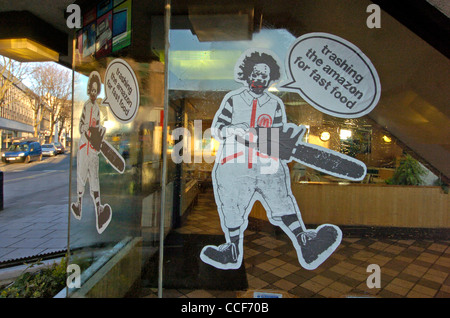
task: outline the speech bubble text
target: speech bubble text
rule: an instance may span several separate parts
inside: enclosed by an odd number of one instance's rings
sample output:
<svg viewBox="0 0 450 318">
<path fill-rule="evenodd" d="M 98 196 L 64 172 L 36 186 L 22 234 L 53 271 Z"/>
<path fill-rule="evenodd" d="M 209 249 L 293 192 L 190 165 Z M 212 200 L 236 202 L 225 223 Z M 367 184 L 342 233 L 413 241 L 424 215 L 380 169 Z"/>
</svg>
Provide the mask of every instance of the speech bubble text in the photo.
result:
<svg viewBox="0 0 450 318">
<path fill-rule="evenodd" d="M 355 46 L 351 43 L 334 35 L 323 33 L 309 33 L 298 38 L 290 47 L 286 60 L 286 70 L 289 78 L 286 84 L 282 85 L 282 89 L 298 93 L 312 106 L 318 110 L 333 116 L 344 118 L 356 118 L 367 114 L 375 107 L 379 100 L 381 91 L 381 87 L 377 72 L 368 58 Z"/>
<path fill-rule="evenodd" d="M 120 122 L 124 124 L 131 122 L 137 114 L 140 99 L 138 83 L 134 72 L 129 64 L 125 61 L 121 59 L 114 59 L 108 66 L 106 71 L 104 83 L 105 85 L 105 93 L 106 97 L 101 104 L 108 106 L 116 119 Z"/>
</svg>

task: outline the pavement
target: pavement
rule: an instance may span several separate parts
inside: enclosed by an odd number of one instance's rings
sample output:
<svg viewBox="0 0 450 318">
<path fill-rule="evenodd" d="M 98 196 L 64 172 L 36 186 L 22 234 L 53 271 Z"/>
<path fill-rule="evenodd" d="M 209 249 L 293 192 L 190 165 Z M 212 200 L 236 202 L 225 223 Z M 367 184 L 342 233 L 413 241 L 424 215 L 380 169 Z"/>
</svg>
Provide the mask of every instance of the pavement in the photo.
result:
<svg viewBox="0 0 450 318">
<path fill-rule="evenodd" d="M 68 208 L 68 202 L 59 204 L 48 205 L 37 208 L 32 212 L 28 212 L 31 206 L 25 203 L 20 209 L 16 207 L 4 210 L 0 212 L 0 264 L 17 259 L 27 258 L 38 255 L 43 255 L 66 250 L 68 238 L 68 213 L 64 213 Z"/>
<path fill-rule="evenodd" d="M 45 256 L 45 255 L 65 251 L 67 247 L 68 235 L 68 192 L 67 196 L 55 197 L 50 198 L 43 196 L 39 201 L 33 200 L 28 200 L 25 196 L 20 204 L 7 205 L 5 202 L 4 209 L 0 211 L 0 268 L 4 265 L 17 260 L 20 264 L 20 260 L 40 255 Z"/>
</svg>

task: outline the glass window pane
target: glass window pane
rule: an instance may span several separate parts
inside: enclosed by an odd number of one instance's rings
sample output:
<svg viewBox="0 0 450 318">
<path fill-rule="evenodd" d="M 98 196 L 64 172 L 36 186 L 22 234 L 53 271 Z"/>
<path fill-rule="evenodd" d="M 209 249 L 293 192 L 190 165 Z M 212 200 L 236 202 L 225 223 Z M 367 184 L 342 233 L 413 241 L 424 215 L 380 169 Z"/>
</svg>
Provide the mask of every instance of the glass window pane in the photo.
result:
<svg viewBox="0 0 450 318">
<path fill-rule="evenodd" d="M 141 30 L 135 26 L 141 18 L 140 13 L 148 12 L 145 2 L 128 0 L 115 2 L 111 10 L 105 9 L 107 13 L 96 19 L 76 34 L 77 44 L 74 51 L 75 89 L 75 99 L 73 113 L 73 136 L 70 211 L 70 264 L 79 265 L 81 272 L 81 288 L 69 288 L 69 295 L 88 297 L 121 297 L 138 294 L 143 265 L 158 252 L 161 197 L 162 145 L 164 94 L 164 65 L 153 51 L 141 49 L 138 41 L 149 40 L 146 36 L 150 29 Z M 136 116 L 126 120 L 118 115 L 121 110 L 127 116 L 136 88 L 139 94 Z M 114 274 L 99 274 L 100 268 L 115 268 Z M 154 14 L 160 14 L 160 8 L 154 8 Z M 95 7 L 85 9 L 92 9 L 95 16 Z M 160 28 L 154 32 L 164 32 Z M 119 64 L 127 67 L 120 69 Z M 98 287 L 107 284 L 107 288 Z"/>
<path fill-rule="evenodd" d="M 78 45 L 74 51 L 75 88 L 71 184 L 70 263 L 81 266 L 82 285 L 98 280 L 109 282 L 108 296 L 126 295 L 177 297 L 255 297 L 259 296 L 306 297 L 378 297 L 437 296 L 446 276 L 445 251 L 448 247 L 448 164 L 446 160 L 448 116 L 448 59 L 392 17 L 381 11 L 382 28 L 368 28 L 367 3 L 334 1 L 240 2 L 218 3 L 171 1 L 170 14 L 160 2 L 150 5 L 145 0 L 114 2 L 121 10 L 112 10 L 111 47 L 108 47 L 108 14 L 86 23 L 76 37 Z M 288 67 L 290 48 L 300 36 L 314 32 L 322 32 L 345 39 L 361 50 L 375 67 L 381 81 L 381 96 L 377 106 L 368 114 L 358 117 L 330 115 L 304 95 L 283 86 L 289 78 Z M 116 58 L 125 61 L 136 75 L 140 96 L 138 113 L 130 123 L 121 122 L 105 102 L 105 73 Z M 114 169 L 114 161 L 99 149 L 88 126 L 103 127 L 105 132 L 101 140 L 125 161 L 123 174 Z M 312 69 L 309 78 L 299 84 L 301 88 L 322 83 L 313 73 L 318 57 L 325 64 L 334 66 L 339 56 L 316 51 L 307 61 Z M 91 102 L 89 76 L 96 71 L 100 77 L 99 93 Z M 327 78 L 330 88 L 345 90 L 345 78 L 339 75 Z M 164 30 L 165 14 L 170 15 L 170 50 L 167 56 Z M 90 297 L 98 296 L 100 291 L 71 288 L 69 292 Z M 120 282 L 114 274 L 101 272 L 110 265 L 128 278 Z M 357 180 L 335 170 L 353 171 L 359 168 L 363 177 Z M 377 270 L 390 279 L 377 283 Z M 112 217 L 104 219 L 100 214 L 106 209 Z M 128 10 L 133 12 L 130 32 Z M 372 284 L 367 282 L 371 270 L 374 274 Z"/>
<path fill-rule="evenodd" d="M 416 58 L 425 51 L 442 67 L 448 69 L 447 61 L 435 53 L 431 47 L 424 46 L 402 26 L 383 14 L 384 27 L 379 31 L 366 26 L 366 5 L 305 1 L 289 5 L 236 3 L 225 5 L 187 4 L 175 1 L 172 7 L 171 42 L 169 60 L 169 103 L 175 112 L 175 130 L 169 130 L 172 164 L 167 172 L 174 178 L 174 209 L 171 214 L 173 227 L 166 237 L 164 255 L 164 295 L 193 295 L 206 290 L 205 295 L 219 295 L 253 297 L 255 292 L 297 297 L 321 296 L 326 297 L 390 297 L 392 292 L 405 297 L 413 289 L 401 290 L 393 285 L 373 288 L 366 284 L 368 265 L 375 264 L 390 272 L 395 257 L 408 253 L 424 240 L 435 240 L 443 249 L 448 230 L 441 228 L 439 220 L 446 211 L 440 210 L 425 220 L 422 216 L 427 195 L 433 195 L 437 201 L 446 200 L 446 194 L 437 184 L 442 181 L 442 173 L 431 163 L 435 160 L 418 145 L 420 139 L 417 133 L 406 134 L 405 122 L 420 118 L 407 105 L 412 102 L 414 109 L 426 110 L 425 101 L 419 90 L 436 102 L 428 111 L 442 111 L 441 92 L 430 87 L 418 89 L 413 69 L 421 73 L 410 57 L 413 42 Z M 305 128 L 301 142 L 344 155 L 363 163 L 368 171 L 362 180 L 354 181 L 338 177 L 293 160 L 286 164 L 284 175 L 267 179 L 251 170 L 262 161 L 249 162 L 250 147 L 231 142 L 231 150 L 225 154 L 225 140 L 213 132 L 214 126 L 243 124 L 244 129 L 252 126 L 252 105 L 234 97 L 246 90 L 246 83 L 235 79 L 243 53 L 250 48 L 263 52 L 270 50 L 281 68 L 281 79 L 267 86 L 264 91 L 281 105 L 281 113 L 286 113 L 282 123 L 291 123 Z M 339 118 L 319 111 L 297 93 L 285 90 L 279 85 L 288 77 L 285 68 L 289 48 L 297 38 L 307 33 L 320 31 L 342 37 L 360 48 L 376 67 L 381 79 L 382 96 L 378 106 L 370 114 L 357 118 Z M 404 34 L 408 49 L 398 44 L 396 33 Z M 326 259 L 315 268 L 315 253 Z M 255 123 L 271 122 L 265 117 L 255 116 Z M 222 167 L 236 163 L 244 166 L 235 170 Z M 285 204 L 283 188 L 291 200 L 291 205 Z M 430 132 L 434 129 L 427 125 L 427 132 L 439 139 L 439 134 Z M 319 246 L 318 240 L 329 241 L 327 246 Z M 413 260 L 407 259 L 403 269 L 407 269 Z M 386 49 L 386 42 L 396 47 Z M 425 230 L 415 237 L 419 228 Z M 446 80 L 440 75 L 439 84 Z M 285 188 L 279 186 L 280 178 Z"/>
</svg>

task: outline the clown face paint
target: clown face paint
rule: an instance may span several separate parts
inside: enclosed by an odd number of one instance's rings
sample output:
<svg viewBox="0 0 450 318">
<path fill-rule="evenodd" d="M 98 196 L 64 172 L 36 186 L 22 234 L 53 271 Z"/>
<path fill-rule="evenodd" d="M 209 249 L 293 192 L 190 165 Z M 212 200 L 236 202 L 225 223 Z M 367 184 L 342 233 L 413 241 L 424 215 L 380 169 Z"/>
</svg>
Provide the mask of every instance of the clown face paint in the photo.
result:
<svg viewBox="0 0 450 318">
<path fill-rule="evenodd" d="M 263 63 L 259 63 L 261 64 L 256 64 L 253 68 L 253 70 L 249 77 L 248 82 L 249 87 L 252 92 L 259 95 L 263 93 L 265 89 L 267 89 L 269 85 L 270 81 L 270 67 Z"/>
</svg>

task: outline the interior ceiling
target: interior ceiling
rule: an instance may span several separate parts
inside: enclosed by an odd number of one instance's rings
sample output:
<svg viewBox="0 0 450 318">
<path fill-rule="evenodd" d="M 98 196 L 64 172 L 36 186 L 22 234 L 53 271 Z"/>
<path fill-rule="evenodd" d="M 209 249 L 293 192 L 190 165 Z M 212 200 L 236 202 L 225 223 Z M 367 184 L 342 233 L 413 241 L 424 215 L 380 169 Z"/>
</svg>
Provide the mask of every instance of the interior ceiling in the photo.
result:
<svg viewBox="0 0 450 318">
<path fill-rule="evenodd" d="M 427 1 L 443 13 L 448 17 L 450 17 L 450 2 L 447 0 L 427 0 Z"/>
<path fill-rule="evenodd" d="M 449 94 L 450 90 L 450 62 L 448 58 L 386 12 L 381 13 L 381 29 L 369 29 L 366 25 L 367 16 L 366 7 L 373 2 L 366 0 L 288 0 L 280 2 L 262 0 L 249 2 L 255 3 L 255 17 L 261 12 L 263 25 L 276 28 L 286 28 L 296 36 L 311 32 L 328 32 L 344 38 L 358 46 L 371 60 L 378 72 L 382 88 L 382 94 L 379 104 L 368 116 L 386 129 L 443 175 L 447 181 L 450 177 L 450 120 Z M 0 0 L 0 11 L 27 10 L 51 24 L 56 28 L 69 34 L 64 15 L 66 8 L 74 0 L 42 0 L 38 1 Z M 181 6 L 195 1 L 181 1 L 173 0 L 172 5 L 174 14 L 178 14 L 177 5 Z"/>
<path fill-rule="evenodd" d="M 448 179 L 450 175 L 449 155 L 450 149 L 450 109 L 449 104 L 450 80 L 450 60 L 442 54 L 386 13 L 382 12 L 380 29 L 369 29 L 364 25 L 368 14 L 361 14 L 371 2 L 358 0 L 350 1 L 345 1 L 346 6 L 342 6 L 342 1 L 317 0 L 313 2 L 300 2 L 298 12 L 308 12 L 301 18 L 306 28 L 305 32 L 320 31 L 332 33 L 342 37 L 357 45 L 371 60 L 378 72 L 382 88 L 381 98 L 379 104 L 368 116 L 389 131 L 402 142 Z M 330 19 L 322 19 L 324 6 L 331 12 L 335 12 Z"/>
</svg>

